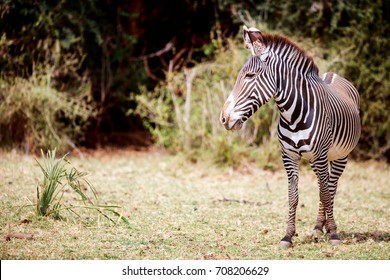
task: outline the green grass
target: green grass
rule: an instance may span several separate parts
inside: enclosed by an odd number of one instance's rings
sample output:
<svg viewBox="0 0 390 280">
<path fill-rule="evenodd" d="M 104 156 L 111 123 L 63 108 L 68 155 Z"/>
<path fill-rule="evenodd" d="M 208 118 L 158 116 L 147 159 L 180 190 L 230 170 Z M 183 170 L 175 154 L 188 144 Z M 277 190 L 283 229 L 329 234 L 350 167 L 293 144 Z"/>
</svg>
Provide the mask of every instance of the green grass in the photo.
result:
<svg viewBox="0 0 390 280">
<path fill-rule="evenodd" d="M 49 217 L 39 217 L 35 216 L 36 187 L 42 175 L 34 157 L 10 152 L 0 152 L 0 259 L 7 259 L 390 259 L 390 167 L 383 163 L 371 162 L 359 163 L 350 161 L 341 179 L 336 201 L 335 215 L 343 245 L 333 249 L 325 237 L 315 244 L 309 236 L 315 222 L 318 202 L 318 190 L 314 173 L 306 166 L 302 166 L 300 177 L 300 199 L 297 217 L 297 236 L 294 240 L 294 247 L 288 250 L 280 249 L 278 244 L 285 231 L 288 210 L 286 176 L 284 170 L 274 172 L 262 170 L 251 165 L 236 170 L 214 166 L 208 163 L 191 164 L 178 157 L 169 156 L 161 152 L 140 152 L 116 151 L 112 152 L 96 152 L 82 159 L 71 157 L 72 165 L 89 174 L 88 179 L 95 187 L 101 203 L 123 206 L 120 212 L 125 215 L 133 226 L 132 230 L 124 224 L 115 225 L 89 211 L 81 213 L 79 218 L 64 220 L 55 220 Z M 34 234 L 34 239 L 13 239 L 6 241 L 4 237 L 10 232 L 15 233 Z M 66 192 L 63 199 L 70 203 L 77 198 Z"/>
<path fill-rule="evenodd" d="M 93 185 L 85 178 L 86 174 L 77 170 L 74 166 L 73 168 L 66 154 L 60 158 L 56 158 L 56 150 L 49 151 L 45 154 L 41 150 L 42 162 L 36 161 L 42 172 L 43 179 L 39 184 L 37 188 L 37 200 L 36 204 L 37 212 L 37 216 L 51 216 L 57 219 L 64 219 L 63 212 L 67 212 L 72 216 L 76 216 L 80 217 L 76 210 L 82 209 L 87 210 L 96 211 L 106 218 L 114 223 L 122 221 L 131 227 L 129 221 L 115 210 L 120 207 L 113 205 L 100 205 L 96 191 Z M 78 201 L 77 205 L 72 204 L 66 205 L 62 200 L 66 192 L 71 192 L 79 199 L 72 199 Z M 110 214 L 118 217 L 117 221 L 113 220 Z M 88 190 L 93 196 L 87 195 Z M 76 217 L 70 217 L 74 219 Z"/>
</svg>

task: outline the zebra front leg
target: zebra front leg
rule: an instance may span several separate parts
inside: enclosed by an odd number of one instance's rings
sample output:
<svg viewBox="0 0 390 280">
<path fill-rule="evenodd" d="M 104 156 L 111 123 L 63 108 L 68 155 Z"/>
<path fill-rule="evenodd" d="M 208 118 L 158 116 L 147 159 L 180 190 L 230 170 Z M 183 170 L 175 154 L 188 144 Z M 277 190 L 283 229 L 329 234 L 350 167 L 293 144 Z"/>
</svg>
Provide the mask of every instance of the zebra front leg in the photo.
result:
<svg viewBox="0 0 390 280">
<path fill-rule="evenodd" d="M 288 248 L 292 246 L 292 238 L 295 234 L 296 228 L 295 223 L 296 211 L 298 203 L 298 180 L 299 160 L 291 157 L 283 152 L 282 159 L 287 173 L 288 179 L 288 189 L 289 211 L 289 215 L 287 227 L 286 234 L 280 242 L 280 246 L 284 248 Z"/>
<path fill-rule="evenodd" d="M 326 213 L 324 205 L 320 199 L 319 204 L 317 219 L 315 227 L 314 227 L 312 235 L 315 241 L 318 241 L 319 237 L 324 234 L 323 229 L 324 225 L 325 227 L 326 219 Z M 320 176 L 317 176 L 318 180 L 318 186 L 320 186 L 321 185 Z M 313 163 L 311 161 L 311 166 L 313 170 L 317 170 L 316 169 Z"/>
</svg>

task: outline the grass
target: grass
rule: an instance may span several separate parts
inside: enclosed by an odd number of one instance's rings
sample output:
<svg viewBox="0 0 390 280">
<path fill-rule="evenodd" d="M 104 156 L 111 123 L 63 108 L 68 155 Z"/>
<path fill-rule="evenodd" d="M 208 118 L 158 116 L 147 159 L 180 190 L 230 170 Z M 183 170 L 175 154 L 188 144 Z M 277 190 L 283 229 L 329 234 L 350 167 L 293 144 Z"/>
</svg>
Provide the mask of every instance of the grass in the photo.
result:
<svg viewBox="0 0 390 280">
<path fill-rule="evenodd" d="M 114 223 L 117 223 L 108 215 L 111 214 L 118 217 L 118 221 L 121 220 L 131 227 L 129 221 L 118 212 L 116 210 L 117 206 L 111 205 L 99 205 L 97 194 L 93 185 L 85 178 L 86 174 L 77 170 L 74 166 L 72 168 L 66 154 L 60 158 L 56 158 L 56 150 L 49 151 L 45 154 L 41 150 L 42 162 L 36 161 L 42 171 L 43 179 L 39 184 L 37 188 L 37 198 L 36 207 L 38 216 L 51 216 L 57 219 L 64 219 L 62 213 L 66 211 L 71 215 L 78 216 L 77 209 L 85 209 L 98 211 L 101 215 Z M 62 200 L 66 192 L 71 192 L 78 197 L 78 204 L 74 205 L 74 199 L 72 205 L 65 205 Z M 87 191 L 91 192 L 93 196 L 88 196 Z"/>
<path fill-rule="evenodd" d="M 226 167 L 216 167 L 208 163 L 191 164 L 179 157 L 168 156 L 161 152 L 135 152 L 125 151 L 103 152 L 98 151 L 81 159 L 74 156 L 71 160 L 73 165 L 89 174 L 88 179 L 95 187 L 101 202 L 122 206 L 121 213 L 128 218 L 134 228 L 122 224 L 114 225 L 105 219 L 96 219 L 90 211 L 80 214 L 80 218 L 69 220 L 57 220 L 46 217 L 36 217 L 34 205 L 36 197 L 36 187 L 42 173 L 33 157 L 10 152 L 0 152 L 0 259 L 7 259 L 390 259 L 390 167 L 384 163 L 372 162 L 350 162 L 341 180 L 336 200 L 335 215 L 343 245 L 333 249 L 325 237 L 315 244 L 309 236 L 316 218 L 318 195 L 314 173 L 306 166 L 302 166 L 300 177 L 300 199 L 297 217 L 297 236 L 294 240 L 294 248 L 287 250 L 280 249 L 277 244 L 284 234 L 288 212 L 286 176 L 284 170 L 274 172 L 262 170 L 250 165 L 236 170 Z M 3 238 L 10 233 L 33 234 L 33 239 Z M 76 198 L 69 194 L 65 194 L 63 200 L 71 202 Z"/>
</svg>

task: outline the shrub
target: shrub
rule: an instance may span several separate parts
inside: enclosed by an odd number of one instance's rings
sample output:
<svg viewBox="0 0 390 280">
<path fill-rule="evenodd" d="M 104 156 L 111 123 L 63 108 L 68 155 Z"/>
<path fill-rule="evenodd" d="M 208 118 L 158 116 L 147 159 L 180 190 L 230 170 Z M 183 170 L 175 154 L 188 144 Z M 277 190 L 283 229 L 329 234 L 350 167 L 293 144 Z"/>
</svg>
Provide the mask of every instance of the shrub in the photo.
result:
<svg viewBox="0 0 390 280">
<path fill-rule="evenodd" d="M 89 119 L 94 113 L 93 107 L 89 99 L 90 89 L 89 83 L 85 83 L 80 86 L 76 92 L 68 92 L 55 89 L 52 85 L 52 73 L 50 68 L 43 71 L 36 71 L 32 76 L 27 79 L 21 78 L 15 78 L 11 80 L 1 80 L 0 97 L 0 145 L 4 147 L 24 146 L 26 152 L 35 151 L 41 148 L 56 147 L 60 150 L 64 150 L 70 147 L 75 147 L 75 143 L 79 141 L 87 124 Z"/>
<path fill-rule="evenodd" d="M 359 91 L 361 100 L 361 106 L 362 132 L 359 144 L 356 150 L 355 154 L 361 158 L 366 159 L 387 159 L 390 163 L 390 61 L 388 58 L 388 52 L 390 48 L 390 41 L 388 37 L 390 30 L 390 19 L 382 12 L 385 8 L 385 3 L 381 1 L 364 1 L 358 6 L 351 5 L 347 7 L 350 14 L 354 15 L 349 25 L 341 30 L 343 35 L 334 42 L 336 51 L 341 54 L 340 57 L 333 66 L 337 70 L 343 75 L 352 81 Z"/>
</svg>

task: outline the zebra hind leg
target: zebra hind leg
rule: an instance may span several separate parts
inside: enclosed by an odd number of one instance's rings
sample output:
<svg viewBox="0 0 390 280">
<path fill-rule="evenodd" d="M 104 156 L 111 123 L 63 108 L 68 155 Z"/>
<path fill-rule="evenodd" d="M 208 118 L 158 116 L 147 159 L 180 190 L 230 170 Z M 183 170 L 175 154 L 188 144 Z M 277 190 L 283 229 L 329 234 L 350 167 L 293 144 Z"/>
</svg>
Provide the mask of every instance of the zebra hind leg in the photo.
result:
<svg viewBox="0 0 390 280">
<path fill-rule="evenodd" d="M 323 227 L 325 226 L 326 222 L 326 213 L 325 208 L 321 201 L 319 203 L 319 207 L 317 219 L 317 222 L 313 230 L 312 236 L 317 243 L 319 239 L 323 234 Z"/>
<path fill-rule="evenodd" d="M 340 177 L 346 165 L 347 161 L 347 157 L 330 162 L 331 164 L 330 173 L 327 171 L 328 167 L 327 162 L 322 161 L 318 163 L 312 164 L 312 166 L 317 175 L 319 183 L 320 191 L 320 196 L 319 213 L 317 219 L 317 223 L 313 230 L 315 231 L 313 234 L 314 238 L 318 238 L 318 234 L 321 234 L 324 224 L 330 239 L 330 243 L 334 246 L 337 246 L 341 244 L 341 240 L 337 234 L 337 227 L 333 216 L 333 212 L 334 200 L 337 188 L 337 184 Z"/>
<path fill-rule="evenodd" d="M 338 183 L 338 181 L 344 170 L 346 166 L 347 162 L 347 157 L 340 159 L 330 162 L 330 174 L 329 178 L 328 187 L 330 193 L 331 199 L 330 206 L 333 211 L 334 204 L 334 201 L 337 189 Z M 341 241 L 339 237 L 336 232 L 332 232 L 332 228 L 331 224 L 326 221 L 325 226 L 327 232 L 330 236 L 330 242 L 333 246 L 337 246 L 341 244 Z"/>
<path fill-rule="evenodd" d="M 288 179 L 288 190 L 289 212 L 289 217 L 287 227 L 286 234 L 280 242 L 280 246 L 283 248 L 287 248 L 292 247 L 292 238 L 295 234 L 296 227 L 295 224 L 296 211 L 298 203 L 298 177 L 299 163 L 299 159 L 294 159 L 283 153 L 282 156 L 283 162 L 287 173 Z"/>
</svg>

